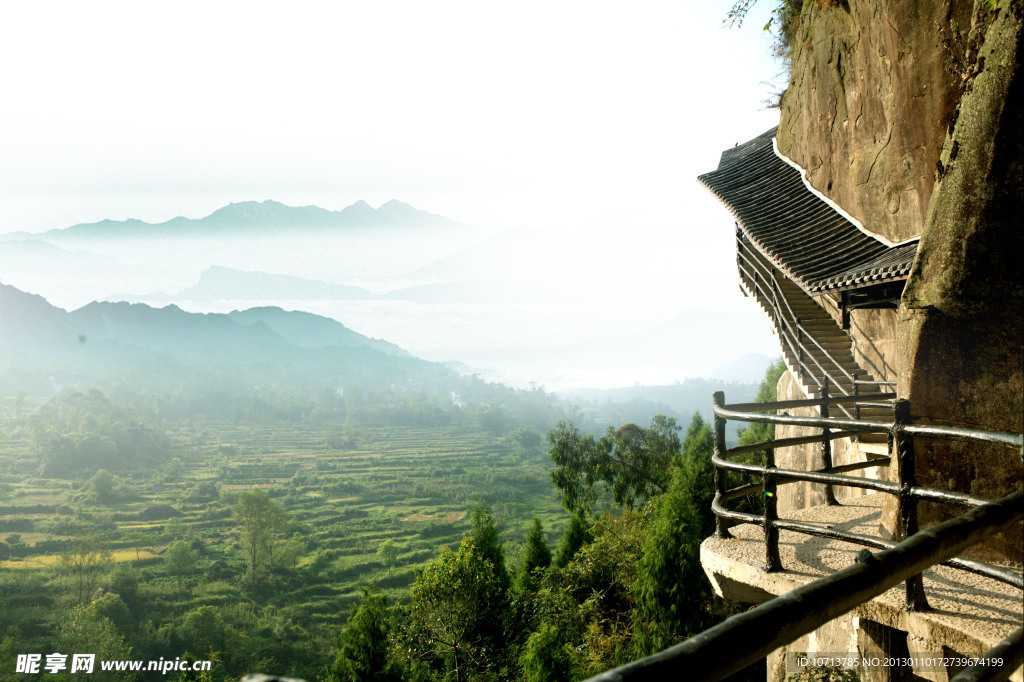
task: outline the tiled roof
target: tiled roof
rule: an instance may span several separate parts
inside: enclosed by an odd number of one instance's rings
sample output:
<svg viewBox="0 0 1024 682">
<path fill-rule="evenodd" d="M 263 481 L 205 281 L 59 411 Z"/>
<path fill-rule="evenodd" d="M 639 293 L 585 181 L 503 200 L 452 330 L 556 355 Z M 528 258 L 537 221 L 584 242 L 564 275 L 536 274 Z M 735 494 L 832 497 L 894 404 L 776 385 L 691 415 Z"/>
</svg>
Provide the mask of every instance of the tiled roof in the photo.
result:
<svg viewBox="0 0 1024 682">
<path fill-rule="evenodd" d="M 905 279 L 908 275 L 917 249 L 916 242 L 891 247 L 862 230 L 805 185 L 800 172 L 776 154 L 772 142 L 777 129 L 773 128 L 752 140 L 723 152 L 718 169 L 700 176 L 698 180 L 712 191 L 732 213 L 744 234 L 765 256 L 809 293 L 816 295 L 826 292 L 857 288 L 891 280 Z"/>
</svg>

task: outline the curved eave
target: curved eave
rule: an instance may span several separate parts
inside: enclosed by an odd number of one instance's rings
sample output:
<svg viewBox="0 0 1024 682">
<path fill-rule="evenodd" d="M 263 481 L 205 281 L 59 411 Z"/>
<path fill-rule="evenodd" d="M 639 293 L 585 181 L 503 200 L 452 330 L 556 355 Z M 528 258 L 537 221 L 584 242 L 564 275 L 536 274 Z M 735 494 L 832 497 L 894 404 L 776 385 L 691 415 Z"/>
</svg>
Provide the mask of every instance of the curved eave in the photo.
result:
<svg viewBox="0 0 1024 682">
<path fill-rule="evenodd" d="M 792 161 L 781 156 L 775 148 L 773 129 L 745 143 L 724 152 L 718 169 L 698 177 L 698 181 L 712 192 L 733 216 L 743 235 L 765 258 L 812 296 L 904 279 L 908 277 L 916 249 L 916 240 L 896 245 L 887 244 L 854 222 L 832 202 L 808 188 L 804 174 Z"/>
</svg>

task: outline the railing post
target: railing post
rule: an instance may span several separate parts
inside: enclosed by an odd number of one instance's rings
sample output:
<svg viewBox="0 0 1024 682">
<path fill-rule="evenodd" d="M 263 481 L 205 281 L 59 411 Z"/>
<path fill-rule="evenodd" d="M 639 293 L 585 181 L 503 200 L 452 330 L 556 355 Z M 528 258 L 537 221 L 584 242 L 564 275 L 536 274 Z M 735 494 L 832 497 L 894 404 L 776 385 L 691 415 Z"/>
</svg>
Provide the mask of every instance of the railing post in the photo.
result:
<svg viewBox="0 0 1024 682">
<path fill-rule="evenodd" d="M 802 336 L 802 328 L 798 316 L 795 320 L 795 324 L 797 333 L 797 345 L 798 363 L 799 367 L 803 368 L 803 359 Z"/>
<path fill-rule="evenodd" d="M 779 530 L 773 523 L 778 519 L 777 506 L 777 482 L 774 474 L 769 472 L 764 475 L 762 479 L 764 498 L 764 507 L 763 526 L 765 538 L 766 556 L 766 564 L 764 570 L 769 573 L 782 570 L 782 565 L 779 553 Z M 769 471 L 775 469 L 775 448 L 770 446 L 766 451 L 766 461 L 765 466 Z"/>
<path fill-rule="evenodd" d="M 855 371 L 852 376 L 852 388 L 854 396 L 859 396 L 859 386 L 858 382 L 860 374 Z M 861 420 L 861 408 L 859 402 L 854 403 L 854 419 Z M 860 442 L 862 437 L 858 434 L 852 438 L 853 441 Z"/>
<path fill-rule="evenodd" d="M 822 432 L 822 441 L 820 446 L 822 458 L 823 468 L 830 469 L 833 465 L 832 458 L 831 429 L 828 427 L 823 427 Z M 829 402 L 830 394 L 828 377 L 823 377 L 823 383 L 820 390 L 820 398 L 821 400 L 819 408 L 821 418 L 829 418 Z M 832 484 L 825 484 L 825 505 L 837 505 L 839 504 L 835 497 Z"/>
<path fill-rule="evenodd" d="M 852 376 L 853 385 L 853 393 L 854 397 L 859 396 L 859 386 L 858 382 L 860 374 L 855 371 Z M 855 415 L 855 419 L 859 420 L 861 417 L 860 407 L 859 403 L 854 403 Z"/>
<path fill-rule="evenodd" d="M 726 419 L 719 416 L 716 411 L 714 415 L 714 455 L 720 458 L 724 457 L 725 449 L 725 429 Z M 727 487 L 727 472 L 720 467 L 716 466 L 715 471 L 715 484 L 716 492 L 715 501 L 724 506 Z M 716 534 L 718 538 L 732 538 L 733 536 L 729 530 L 726 519 L 716 514 Z M 724 407 L 724 392 L 718 391 L 713 393 L 713 403 L 716 408 Z"/>
<path fill-rule="evenodd" d="M 917 500 L 910 496 L 910 490 L 916 483 L 913 437 L 904 432 L 904 427 L 911 423 L 910 404 L 907 399 L 897 399 L 893 405 L 894 428 L 893 439 L 896 455 L 898 481 L 900 485 L 900 491 L 897 499 L 898 509 L 897 541 L 902 541 L 918 532 Z M 905 581 L 906 607 L 908 611 L 920 611 L 931 610 L 924 591 L 922 575 L 918 574 Z"/>
</svg>

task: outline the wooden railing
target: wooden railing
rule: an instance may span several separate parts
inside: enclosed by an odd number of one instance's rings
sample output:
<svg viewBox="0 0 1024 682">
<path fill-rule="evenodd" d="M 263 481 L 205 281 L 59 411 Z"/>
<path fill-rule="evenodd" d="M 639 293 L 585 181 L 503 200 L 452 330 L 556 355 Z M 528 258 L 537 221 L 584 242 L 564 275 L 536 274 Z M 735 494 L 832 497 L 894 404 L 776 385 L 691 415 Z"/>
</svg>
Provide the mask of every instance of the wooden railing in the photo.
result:
<svg viewBox="0 0 1024 682">
<path fill-rule="evenodd" d="M 820 399 L 725 405 L 723 392 L 714 393 L 714 454 L 716 493 L 712 507 L 718 519 L 717 537 L 730 538 L 729 520 L 762 525 L 765 536 L 765 571 L 782 571 L 777 534 L 782 530 L 835 539 L 881 550 L 877 555 L 863 549 L 852 565 L 738 615 L 669 649 L 591 678 L 601 682 L 659 679 L 719 680 L 751 664 L 896 585 L 904 582 L 907 611 L 929 610 L 921 575 L 924 569 L 940 564 L 978 574 L 1024 590 L 1024 576 L 1008 569 L 957 557 L 962 551 L 1024 518 L 1024 489 L 992 502 L 972 495 L 917 486 L 914 468 L 914 437 L 939 438 L 1011 447 L 1019 453 L 1024 464 L 1024 435 L 911 423 L 908 401 L 898 400 L 892 406 L 892 423 L 845 419 L 782 416 L 760 412 L 819 405 Z M 795 481 L 805 481 L 875 490 L 896 496 L 898 511 L 897 542 L 813 526 L 778 518 L 776 486 Z M 846 476 L 850 470 L 889 466 L 888 458 L 809 471 L 779 469 L 773 455 L 777 448 L 837 439 L 864 432 L 886 432 L 895 447 L 896 482 Z M 819 428 L 823 432 L 812 436 L 774 440 L 726 449 L 725 426 L 728 419 Z M 953 682 L 1003 679 L 1024 662 L 1024 628 L 1020 628 L 981 658 L 1001 661 L 1001 665 L 971 667 L 955 677 Z M 917 504 L 921 500 L 969 507 L 967 513 L 918 533 Z M 727 509 L 727 502 L 759 489 L 764 495 L 764 513 L 759 515 Z M 759 476 L 760 482 L 727 489 L 726 471 Z M 764 451 L 764 465 L 729 461 L 737 456 Z M 850 404 L 850 397 L 828 398 L 830 404 Z"/>
</svg>

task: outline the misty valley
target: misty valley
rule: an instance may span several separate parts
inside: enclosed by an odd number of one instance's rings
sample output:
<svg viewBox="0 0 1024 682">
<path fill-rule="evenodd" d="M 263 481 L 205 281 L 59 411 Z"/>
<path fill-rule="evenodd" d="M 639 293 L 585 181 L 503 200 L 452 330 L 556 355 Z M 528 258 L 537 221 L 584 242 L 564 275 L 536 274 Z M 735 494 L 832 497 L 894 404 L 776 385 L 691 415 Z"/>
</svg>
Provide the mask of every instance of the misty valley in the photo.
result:
<svg viewBox="0 0 1024 682">
<path fill-rule="evenodd" d="M 250 671 L 307 679 L 577 679 L 616 665 L 726 616 L 734 607 L 714 597 L 700 575 L 697 547 L 710 530 L 711 434 L 707 421 L 712 391 L 725 389 L 738 400 L 770 399 L 781 366 L 753 353 L 702 377 L 661 385 L 551 392 L 536 384 L 521 389 L 484 379 L 466 363 L 425 361 L 389 339 L 369 337 L 326 315 L 270 304 L 195 311 L 182 307 L 203 299 L 233 303 L 246 296 L 269 303 L 390 300 L 354 285 L 317 283 L 294 275 L 252 274 L 203 262 L 207 274 L 186 295 L 149 296 L 150 303 L 99 298 L 66 309 L 21 286 L 0 283 L 0 603 L 0 645 L 6 662 L 28 654 L 89 653 L 104 661 L 175 661 L 170 672 L 95 670 L 96 679 L 233 680 Z M 58 236 L 127 259 L 137 225 L 99 224 Z M 77 679 L 68 668 L 47 671 L 41 666 L 24 679 Z M 108 285 L 101 269 L 77 281 L 82 290 Z M 306 212 L 316 231 L 338 217 Z M 187 221 L 176 228 L 195 241 L 197 226 Z M 192 661 L 210 661 L 209 669 L 187 670 Z M 733 442 L 759 435 L 733 430 Z"/>
</svg>

